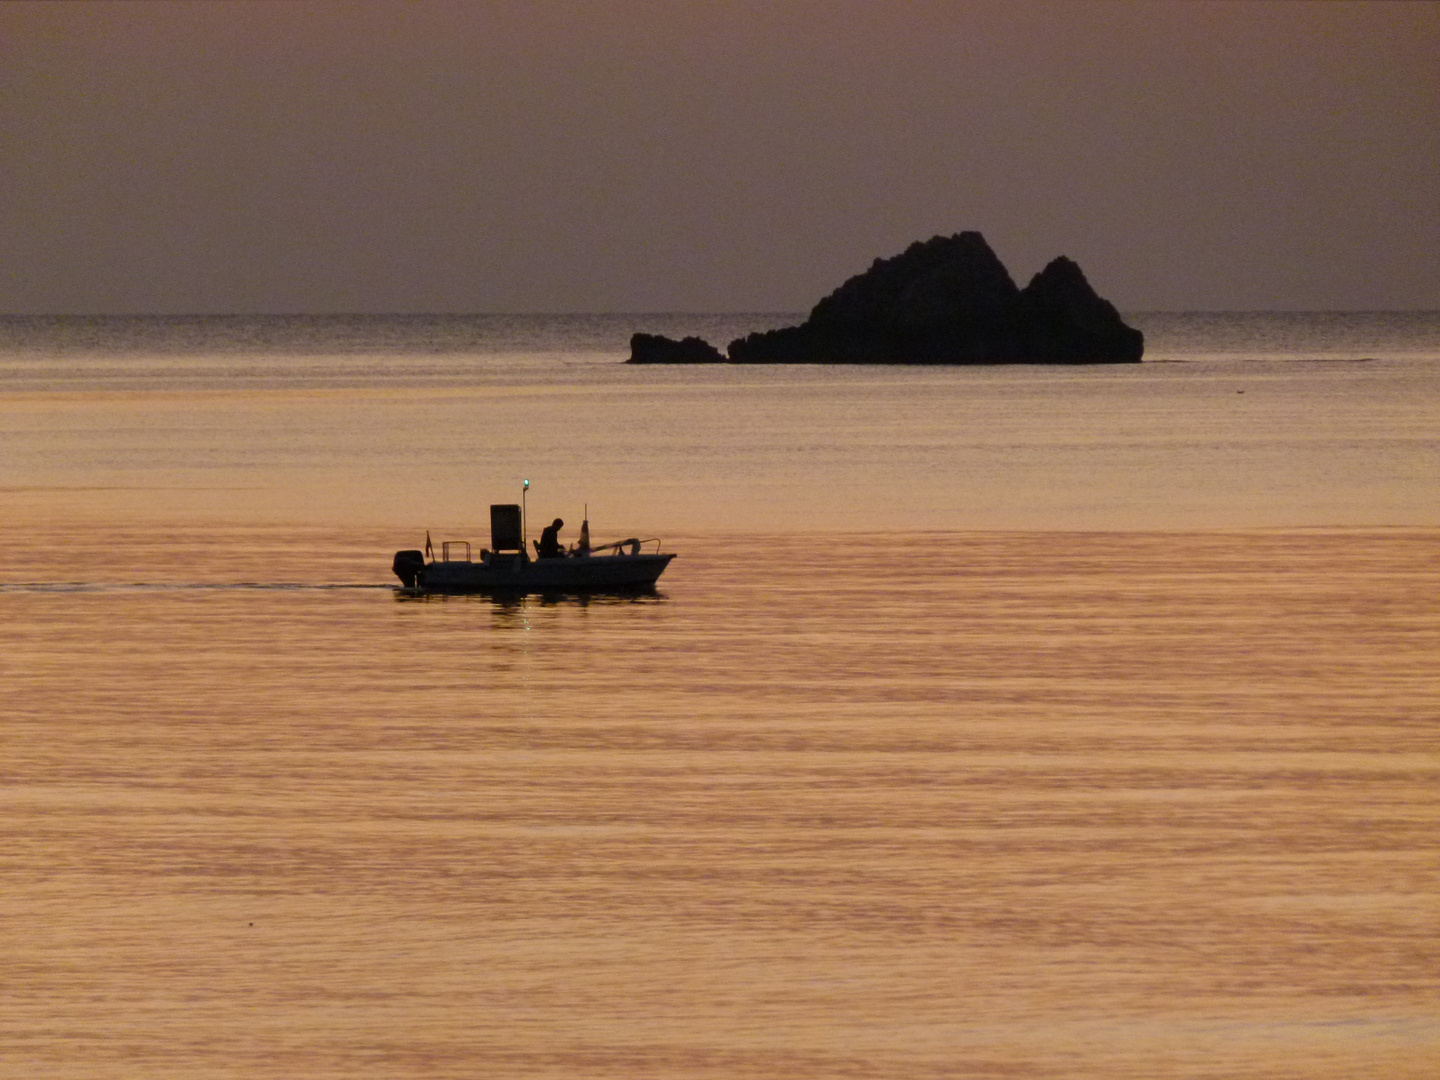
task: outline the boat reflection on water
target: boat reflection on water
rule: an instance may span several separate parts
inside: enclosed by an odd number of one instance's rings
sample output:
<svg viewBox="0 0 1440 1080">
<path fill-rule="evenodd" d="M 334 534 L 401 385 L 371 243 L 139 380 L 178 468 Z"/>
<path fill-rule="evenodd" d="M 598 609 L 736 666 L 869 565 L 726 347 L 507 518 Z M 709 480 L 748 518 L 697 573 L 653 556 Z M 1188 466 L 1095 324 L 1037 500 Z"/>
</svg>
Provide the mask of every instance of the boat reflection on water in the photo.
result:
<svg viewBox="0 0 1440 1080">
<path fill-rule="evenodd" d="M 429 592 L 414 588 L 399 587 L 395 591 L 396 601 L 404 603 L 484 603 L 499 614 L 518 614 L 537 605 L 542 608 L 562 607 L 583 608 L 594 606 L 615 607 L 667 601 L 668 595 L 653 586 L 603 592 L 545 592 L 529 594 L 512 592 L 479 592 L 457 593 Z"/>
<path fill-rule="evenodd" d="M 632 538 L 596 547 L 589 545 L 588 517 L 582 526 L 581 543 L 569 552 L 554 546 L 553 534 L 535 545 L 537 557 L 532 559 L 525 547 L 523 508 L 518 504 L 495 504 L 491 506 L 491 548 L 481 550 L 479 560 L 474 559 L 469 541 L 442 541 L 438 559 L 427 532 L 426 549 L 397 551 L 391 567 L 402 583 L 400 593 L 419 596 L 478 594 L 494 597 L 521 597 L 532 595 L 555 599 L 567 597 L 660 595 L 654 590 L 656 582 L 675 555 L 660 551 L 660 540 Z"/>
</svg>

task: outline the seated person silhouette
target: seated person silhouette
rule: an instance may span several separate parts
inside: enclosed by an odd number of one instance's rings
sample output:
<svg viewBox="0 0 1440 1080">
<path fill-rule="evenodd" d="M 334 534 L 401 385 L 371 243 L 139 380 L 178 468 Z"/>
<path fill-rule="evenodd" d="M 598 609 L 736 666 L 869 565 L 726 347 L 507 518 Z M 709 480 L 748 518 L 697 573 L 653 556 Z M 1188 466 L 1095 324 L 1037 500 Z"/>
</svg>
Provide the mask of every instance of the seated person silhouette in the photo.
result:
<svg viewBox="0 0 1440 1080">
<path fill-rule="evenodd" d="M 563 520 L 557 517 L 551 524 L 542 530 L 541 537 L 537 544 L 538 557 L 542 559 L 563 557 L 565 553 L 558 540 L 558 533 L 564 524 Z"/>
</svg>

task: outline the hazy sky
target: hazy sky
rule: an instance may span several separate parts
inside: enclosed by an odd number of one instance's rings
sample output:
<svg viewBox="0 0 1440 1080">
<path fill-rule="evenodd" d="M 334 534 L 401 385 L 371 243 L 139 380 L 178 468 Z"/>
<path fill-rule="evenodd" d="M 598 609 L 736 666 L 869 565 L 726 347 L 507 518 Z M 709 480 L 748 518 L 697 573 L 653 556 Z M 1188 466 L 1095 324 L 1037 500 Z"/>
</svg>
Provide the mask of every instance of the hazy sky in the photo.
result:
<svg viewBox="0 0 1440 1080">
<path fill-rule="evenodd" d="M 1123 308 L 1440 308 L 1440 3 L 854 3 L 437 2 L 0 4 L 0 312 L 212 312 L 801 310 L 876 257 L 937 233 L 979 228 L 1022 284 L 1054 254 L 1077 258 L 1097 288 Z"/>
</svg>

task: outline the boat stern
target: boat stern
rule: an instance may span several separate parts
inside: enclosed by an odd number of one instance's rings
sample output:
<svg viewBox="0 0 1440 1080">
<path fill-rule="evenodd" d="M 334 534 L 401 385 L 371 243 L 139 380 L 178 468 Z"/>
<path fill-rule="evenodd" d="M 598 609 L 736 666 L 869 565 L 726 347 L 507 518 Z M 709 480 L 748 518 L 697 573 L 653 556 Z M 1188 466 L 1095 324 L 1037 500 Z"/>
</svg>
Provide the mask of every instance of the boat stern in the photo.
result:
<svg viewBox="0 0 1440 1080">
<path fill-rule="evenodd" d="M 392 570 L 400 580 L 405 588 L 415 588 L 419 582 L 426 565 L 424 553 L 418 550 L 402 550 L 396 552 L 392 564 Z"/>
</svg>

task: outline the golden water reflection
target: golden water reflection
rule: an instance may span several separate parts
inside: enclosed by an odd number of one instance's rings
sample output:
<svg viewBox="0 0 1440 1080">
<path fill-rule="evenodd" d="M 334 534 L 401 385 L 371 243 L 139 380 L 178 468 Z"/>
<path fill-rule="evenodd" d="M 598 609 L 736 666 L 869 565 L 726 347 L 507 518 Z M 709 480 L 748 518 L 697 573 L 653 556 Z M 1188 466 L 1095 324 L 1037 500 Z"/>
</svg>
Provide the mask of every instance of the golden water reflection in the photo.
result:
<svg viewBox="0 0 1440 1080">
<path fill-rule="evenodd" d="M 939 534 L 919 536 L 684 538 L 656 599 L 499 605 L 479 597 L 406 602 L 385 586 L 390 553 L 411 538 L 347 531 L 296 538 L 282 529 L 121 527 L 78 535 L 1 527 L 1 846 L 0 1071 L 16 1076 L 1075 1077 L 1427 1075 L 1440 1055 L 1440 678 L 1440 534 L 1433 530 Z"/>
</svg>

